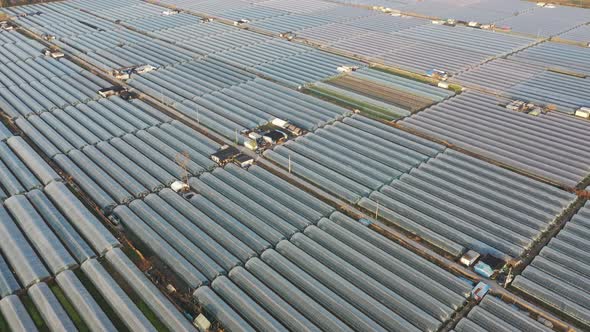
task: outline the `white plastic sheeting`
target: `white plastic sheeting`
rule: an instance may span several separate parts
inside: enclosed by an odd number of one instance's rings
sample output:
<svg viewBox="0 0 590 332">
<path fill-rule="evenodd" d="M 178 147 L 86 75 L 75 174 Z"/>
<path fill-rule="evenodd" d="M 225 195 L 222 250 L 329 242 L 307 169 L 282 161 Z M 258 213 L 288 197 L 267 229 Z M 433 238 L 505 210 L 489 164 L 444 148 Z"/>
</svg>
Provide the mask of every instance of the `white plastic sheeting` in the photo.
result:
<svg viewBox="0 0 590 332">
<path fill-rule="evenodd" d="M 92 247 L 95 251 L 101 255 L 110 249 L 121 245 L 118 241 L 97 218 L 80 201 L 63 183 L 58 182 L 54 182 L 45 187 L 45 192 L 50 199 L 57 205 L 60 211 L 73 225 L 76 229 Z"/>
<path fill-rule="evenodd" d="M 21 136 L 15 136 L 6 140 L 7 145 L 11 148 L 15 155 L 22 161 L 23 169 L 27 167 L 30 171 L 43 185 L 47 185 L 52 182 L 60 179 L 59 175 L 51 167 Z"/>
<path fill-rule="evenodd" d="M 185 258 L 179 253 L 167 242 L 153 230 L 138 216 L 126 206 L 121 205 L 114 209 L 113 214 L 122 225 L 132 234 L 139 238 L 146 248 L 157 254 L 160 259 L 186 283 L 189 287 L 196 288 L 207 283 L 207 277 L 202 273 Z"/>
<path fill-rule="evenodd" d="M 236 61 L 240 61 L 241 53 L 249 53 L 250 59 L 244 60 L 258 59 L 258 63 L 248 68 L 253 72 L 292 87 L 296 88 L 304 85 L 310 83 L 331 78 L 341 74 L 337 69 L 342 66 L 348 66 L 365 67 L 364 63 L 347 58 L 321 51 L 316 50 L 309 48 L 301 50 L 305 53 L 288 56 L 264 62 L 260 61 L 270 53 L 258 53 L 256 50 L 248 48 L 227 54 L 221 54 L 219 57 L 231 63 Z M 269 43 L 264 45 L 275 48 L 281 44 L 278 43 L 273 45 Z"/>
<path fill-rule="evenodd" d="M 558 36 L 559 39 L 573 41 L 583 43 L 587 45 L 590 44 L 590 25 L 583 25 L 569 31 Z"/>
<path fill-rule="evenodd" d="M 196 61 L 158 71 L 130 80 L 130 85 L 158 99 L 204 125 L 233 140 L 238 132 L 246 128 L 254 128 L 267 122 L 276 117 L 288 119 L 298 126 L 310 130 L 348 114 L 348 110 L 266 80 L 257 78 L 253 75 L 217 60 L 209 59 L 203 61 Z M 284 73 L 280 74 L 286 84 L 292 84 L 304 78 L 295 79 Z"/>
<path fill-rule="evenodd" d="M 464 332 L 477 330 L 482 331 L 505 331 L 509 330 L 532 331 L 540 331 L 547 332 L 554 331 L 533 318 L 525 311 L 521 310 L 514 306 L 504 302 L 498 298 L 488 295 L 477 306 L 472 309 L 467 316 L 459 321 L 453 330 L 460 332 Z"/>
<path fill-rule="evenodd" d="M 72 53 L 104 70 L 108 70 L 135 65 L 150 64 L 157 67 L 166 66 L 170 64 L 187 61 L 193 58 L 193 54 L 185 50 L 123 28 L 108 21 L 108 20 L 127 19 L 130 15 L 139 18 L 145 13 L 142 9 L 161 14 L 163 8 L 137 1 L 134 5 L 125 10 L 113 7 L 114 3 L 108 3 L 110 7 L 98 8 L 91 6 L 84 12 L 77 9 L 75 3 L 56 4 L 28 6 L 32 10 L 36 9 L 42 13 L 41 15 L 32 15 L 16 19 L 19 23 L 40 35 L 45 34 L 57 37 L 53 42 L 65 51 Z"/>
<path fill-rule="evenodd" d="M 412 14 L 429 17 L 445 19 L 454 19 L 466 22 L 475 21 L 483 24 L 488 23 L 492 23 L 501 19 L 517 15 L 528 12 L 535 7 L 535 3 L 530 3 L 514 0 L 491 0 L 469 1 L 441 0 L 426 0 L 424 1 L 405 1 L 410 4 L 405 5 L 393 4 L 385 6 L 401 10 L 402 13 Z M 368 0 L 367 3 L 375 2 L 375 0 Z"/>
<path fill-rule="evenodd" d="M 20 289 L 20 287 L 13 274 L 10 267 L 7 263 L 2 255 L 0 255 L 0 299 L 10 295 L 16 291 Z"/>
<path fill-rule="evenodd" d="M 147 32 L 151 35 L 149 32 L 156 34 L 162 32 L 166 33 L 171 29 L 179 28 L 178 31 L 183 31 L 188 26 L 199 24 L 202 20 L 197 16 L 191 15 L 187 13 L 179 13 L 179 14 L 163 16 L 159 15 L 150 15 L 139 18 L 129 19 L 124 20 L 123 24 L 134 29 Z M 159 14 L 163 12 L 162 8 L 156 6 L 155 8 L 159 9 Z M 170 37 L 180 37 L 178 36 L 173 36 L 170 33 Z M 107 19 L 112 19 L 109 17 L 104 17 Z M 145 5 L 145 3 L 141 3 L 139 4 Z"/>
<path fill-rule="evenodd" d="M 4 9 L 2 10 L 12 16 L 22 25 L 41 35 L 46 34 L 57 36 L 69 36 L 87 33 L 101 29 L 113 29 L 117 26 L 109 22 L 102 20 L 91 14 L 83 12 L 65 3 L 46 3 L 24 6 L 16 6 Z M 34 13 L 40 12 L 42 15 L 28 15 Z M 21 14 L 26 14 L 28 16 L 20 17 Z"/>
<path fill-rule="evenodd" d="M 20 300 L 17 295 L 12 295 L 7 297 L 0 300 L 0 311 L 9 327 L 12 331 L 19 332 L 36 332 L 37 330 L 36 326 L 27 311 L 25 307 Z"/>
<path fill-rule="evenodd" d="M 456 145 L 508 165 L 567 186 L 574 186 L 589 174 L 590 150 L 578 142 L 583 142 L 588 129 L 589 122 L 552 112 L 536 117 L 528 114 L 510 111 L 503 106 L 509 102 L 505 99 L 473 92 L 469 92 L 448 100 L 401 121 L 401 125 Z"/>
<path fill-rule="evenodd" d="M 158 240 L 158 242 L 166 242 L 185 258 L 208 278 L 213 279 L 224 272 L 224 267 L 230 268 L 238 264 L 239 261 L 225 250 L 198 231 L 193 231 L 189 234 L 182 233 L 174 228 L 174 224 L 170 225 L 165 222 L 162 216 L 160 216 L 151 209 L 145 205 L 144 201 L 134 201 L 129 206 L 132 212 L 141 218 L 144 225 L 137 227 L 132 223 L 128 222 L 125 218 L 121 218 L 123 225 L 129 228 L 133 231 L 135 228 L 138 238 L 145 242 L 154 242 L 154 240 L 148 240 L 147 236 L 142 234 L 154 235 Z M 208 251 L 209 256 L 199 247 L 195 243 L 201 244 L 201 247 L 205 246 Z M 196 238 L 203 241 L 201 242 L 191 242 L 190 238 Z M 116 208 L 115 212 L 117 216 L 125 216 L 118 213 Z M 219 263 L 212 258 L 218 258 Z"/>
<path fill-rule="evenodd" d="M 79 314 L 86 325 L 92 331 L 97 331 L 114 332 L 116 329 L 102 309 L 75 274 L 71 271 L 64 271 L 57 275 L 55 279 L 60 288 Z"/>
<path fill-rule="evenodd" d="M 193 22 L 192 24 L 169 28 L 152 32 L 145 30 L 147 34 L 153 37 L 164 40 L 201 55 L 209 55 L 224 51 L 232 50 L 243 49 L 259 44 L 263 44 L 275 40 L 274 38 L 238 28 L 214 21 L 215 22 Z M 158 22 L 163 22 L 166 18 L 159 17 L 152 20 Z"/>
<path fill-rule="evenodd" d="M 195 331 L 195 328 L 186 319 L 172 304 L 141 272 L 120 249 L 116 248 L 105 254 L 106 259 L 111 265 L 145 302 L 152 310 L 159 319 L 165 325 L 172 331 Z"/>
<path fill-rule="evenodd" d="M 252 27 L 277 34 L 296 31 L 304 29 L 318 27 L 330 23 L 330 21 L 326 19 L 311 16 L 302 14 L 292 14 L 288 15 L 274 17 L 253 22 L 249 24 Z"/>
<path fill-rule="evenodd" d="M 254 28 L 275 34 L 293 32 L 299 37 L 330 46 L 350 54 L 359 55 L 370 61 L 381 63 L 420 73 L 430 69 L 438 69 L 456 73 L 493 58 L 500 57 L 531 45 L 536 40 L 529 38 L 462 27 L 449 27 L 429 24 L 428 20 L 411 17 L 391 16 L 360 8 L 353 8 L 323 1 L 309 0 L 304 4 L 291 1 L 266 1 L 250 4 L 235 0 L 225 4 L 230 10 L 224 10 L 223 2 L 215 4 L 205 1 L 197 4 L 175 1 L 163 1 L 163 3 L 201 13 L 205 13 L 217 16 L 238 19 L 238 13 L 245 14 L 240 19 L 253 18 L 248 25 Z M 515 12 L 525 12 L 533 6 L 507 1 L 505 6 L 488 2 L 457 6 L 453 3 L 440 3 L 431 1 L 417 6 L 424 9 L 433 10 L 442 16 L 455 14 L 459 17 L 473 17 L 467 21 L 493 21 L 514 15 L 512 9 L 518 6 Z M 423 10 L 409 6 L 406 11 Z M 396 7 L 396 3 L 392 3 L 390 7 Z"/>
<path fill-rule="evenodd" d="M 331 45 L 337 42 L 355 37 L 373 38 L 380 35 L 372 35 L 373 32 L 392 33 L 405 30 L 406 29 L 431 23 L 427 20 L 411 17 L 395 17 L 390 15 L 383 14 L 379 15 L 362 16 L 351 19 L 345 19 L 333 20 L 338 23 L 325 24 L 321 26 L 302 29 L 296 33 L 298 37 L 317 43 L 324 45 Z"/>
<path fill-rule="evenodd" d="M 455 73 L 496 57 L 500 57 L 521 49 L 532 44 L 534 39 L 462 27 L 449 27 L 434 25 L 423 19 L 370 14 L 367 10 L 346 7 L 321 1 L 309 0 L 304 4 L 291 1 L 266 1 L 249 5 L 248 11 L 265 11 L 270 8 L 292 13 L 282 15 L 276 14 L 254 20 L 248 24 L 252 27 L 274 33 L 294 32 L 298 36 L 317 42 L 330 45 L 349 54 L 360 55 L 371 61 L 399 67 L 408 70 L 422 73 L 430 69 L 439 69 Z M 496 4 L 486 3 L 472 6 L 466 9 L 462 6 L 456 6 L 455 11 L 466 10 L 465 16 L 474 16 L 468 12 L 476 13 L 480 12 L 491 20 L 512 16 L 513 12 L 507 9 L 490 16 Z M 196 5 L 163 1 L 167 4 L 174 4 L 182 8 L 207 13 L 208 6 L 201 7 L 205 2 Z M 223 10 L 217 10 L 211 14 L 223 16 Z M 454 4 L 445 3 L 441 5 L 447 10 Z M 427 9 L 437 3 L 428 2 Z M 531 6 L 521 6 L 521 11 Z"/>
<path fill-rule="evenodd" d="M 419 165 L 443 150 L 443 146 L 428 141 L 362 116 L 354 116 L 328 126 L 264 153 L 266 157 L 294 173 L 346 200 L 355 203 L 364 197 Z"/>
<path fill-rule="evenodd" d="M 5 65 L 11 62 L 22 61 L 42 56 L 43 45 L 20 34 L 14 31 L 8 31 L 2 30 L 0 33 L 0 63 Z"/>
<path fill-rule="evenodd" d="M 110 240 L 112 246 L 118 243 L 102 225 L 92 225 L 92 217 L 98 223 L 95 217 L 86 210 L 86 215 L 75 212 L 81 207 L 69 204 L 72 199 L 76 200 L 62 182 L 52 182 L 46 189 L 49 197 L 41 191 L 36 189 L 24 195 L 15 195 L 3 202 L 6 210 L 2 209 L 3 233 L 7 238 L 3 239 L 3 248 L 4 256 L 14 271 L 24 287 L 48 277 L 45 265 L 54 276 L 64 270 L 73 268 L 84 261 L 97 255 L 82 236 L 91 233 L 91 225 L 100 229 L 88 242 L 93 243 L 99 243 Z M 3 292 L 11 292 L 16 285 L 10 280 L 11 275 L 9 266 L 2 263 L 3 285 Z M 48 198 L 57 196 L 58 200 L 53 202 Z"/>
<path fill-rule="evenodd" d="M 572 218 L 558 234 L 549 243 L 523 272 L 515 278 L 512 286 L 541 302 L 580 322 L 586 326 L 590 326 L 590 306 L 587 300 L 590 295 L 590 258 L 588 254 L 590 247 L 590 204 L 586 203 Z"/>
<path fill-rule="evenodd" d="M 289 14 L 289 12 L 285 10 L 277 9 L 268 7 L 254 6 L 248 6 L 250 7 L 236 8 L 230 8 L 214 14 L 218 17 L 236 22 L 242 19 L 247 19 L 251 22 L 275 17 Z"/>
<path fill-rule="evenodd" d="M 35 115 L 31 116 L 27 119 L 17 119 L 16 123 L 41 149 L 48 157 L 54 157 L 58 152 L 66 153 L 74 149 L 79 149 L 85 146 L 94 144 L 140 130 L 146 129 L 172 120 L 150 106 L 139 100 L 125 101 L 118 97 L 113 97 L 79 105 L 52 112 L 45 112 L 39 116 Z"/>
<path fill-rule="evenodd" d="M 590 104 L 590 78 L 583 79 L 573 76 L 548 71 L 540 74 L 532 79 L 513 86 L 504 93 L 509 98 L 528 101 L 539 105 L 546 106 L 554 105 L 557 110 L 573 115 L 575 111 Z"/>
<path fill-rule="evenodd" d="M 563 71 L 575 73 L 587 76 L 590 75 L 590 48 L 581 46 L 550 42 L 545 42 L 517 53 L 510 57 L 510 59 L 521 62 L 544 65 L 547 68 L 559 69 Z"/>
<path fill-rule="evenodd" d="M 163 11 L 162 7 L 139 1 L 122 1 L 118 0 L 112 1 L 103 1 L 99 2 L 83 0 L 75 0 L 67 2 L 67 4 L 75 8 L 79 8 L 100 17 L 111 20 L 125 21 L 130 20 L 137 20 L 145 17 L 149 17 L 157 15 L 161 15 Z"/>
<path fill-rule="evenodd" d="M 334 213 L 329 219 L 323 218 L 318 223 L 293 236 L 290 241 L 283 240 L 273 249 L 266 250 L 260 257 L 251 258 L 244 266 L 232 269 L 228 276 L 217 277 L 209 287 L 201 287 L 193 294 L 205 309 L 230 328 L 239 321 L 242 327 L 305 330 L 303 331 L 331 330 L 346 331 L 363 329 L 378 330 L 434 331 L 458 308 L 462 306 L 471 288 L 469 284 L 456 278 L 430 263 L 340 213 Z"/>
<path fill-rule="evenodd" d="M 105 211 L 109 211 L 116 203 L 127 202 L 136 197 L 143 197 L 150 192 L 159 190 L 185 175 L 184 170 L 178 163 L 178 156 L 185 151 L 189 155 L 185 166 L 191 176 L 212 168 L 216 164 L 207 157 L 219 148 L 216 143 L 179 122 L 172 119 L 141 100 L 126 101 L 118 97 L 111 97 L 55 111 L 16 120 L 17 124 L 40 149 L 70 175 L 83 190 Z M 11 166 L 0 171 L 0 197 L 17 194 L 41 186 L 30 173 L 39 174 L 43 184 L 50 182 L 56 175 L 38 156 L 34 156 L 18 138 L 9 138 L 5 143 L 0 141 L 0 161 Z M 27 171 L 18 158 L 9 154 L 8 145 L 19 153 L 24 162 L 32 165 L 31 171 Z M 21 184 L 19 180 L 28 182 Z"/>
<path fill-rule="evenodd" d="M 89 145 L 82 147 L 81 150 L 70 149 L 67 155 L 58 154 L 54 157 L 55 161 L 92 197 L 97 201 L 103 210 L 107 211 L 116 203 L 128 202 L 134 198 L 141 198 L 153 191 L 158 191 L 172 182 L 185 176 L 196 175 L 211 169 L 216 165 L 207 157 L 216 150 L 217 145 L 206 137 L 179 123 L 174 122 L 137 131 L 133 134 L 126 134 L 120 138 L 114 138 L 109 141 L 97 143 L 97 146 Z M 184 169 L 178 164 L 179 156 L 186 151 L 188 156 Z"/>
<path fill-rule="evenodd" d="M 58 237 L 52 231 L 43 218 L 25 196 L 21 195 L 17 195 L 6 200 L 4 204 L 9 212 L 13 215 L 14 219 L 28 239 L 42 258 L 49 269 L 54 275 L 64 270 L 77 266 L 77 263 L 60 241 Z"/>
<path fill-rule="evenodd" d="M 12 136 L 14 135 L 11 132 L 4 124 L 0 122 L 0 141 L 3 141 Z"/>
<path fill-rule="evenodd" d="M 207 286 L 199 287 L 194 293 L 194 296 L 203 307 L 205 311 L 215 316 L 215 318 L 223 323 L 224 327 L 232 331 L 241 332 L 252 332 L 257 331 L 249 324 L 235 311 Z"/>
<path fill-rule="evenodd" d="M 21 231 L 5 209 L 0 206 L 0 217 L 3 222 L 0 225 L 0 248 L 7 261 L 15 272 L 15 273 L 22 286 L 27 287 L 51 276 L 39 257 L 37 255 L 25 236 Z"/>
<path fill-rule="evenodd" d="M 30 287 L 27 292 L 30 298 L 39 312 L 43 320 L 50 331 L 75 331 L 77 330 L 74 324 L 60 303 L 47 284 L 41 282 Z"/>
<path fill-rule="evenodd" d="M 129 81 L 130 85 L 150 94 L 164 103 L 169 104 L 195 98 L 204 94 L 213 92 L 254 79 L 254 75 L 226 64 L 218 60 L 208 59 L 204 60 L 193 61 L 153 72 L 135 78 Z M 182 86 L 177 85 L 182 82 Z"/>
<path fill-rule="evenodd" d="M 423 238 L 434 245 L 454 255 L 459 255 L 466 249 L 472 249 L 480 253 L 508 259 L 518 257 L 551 226 L 556 217 L 564 211 L 574 199 L 574 195 L 547 185 L 535 182 L 525 177 L 450 150 L 445 152 L 414 169 L 393 182 L 370 195 L 370 199 L 362 199 L 359 204 L 363 207 L 378 214 L 393 223 Z M 543 191 L 543 196 L 534 194 Z"/>
<path fill-rule="evenodd" d="M 100 98 L 97 91 L 102 88 L 108 86 L 107 82 L 78 67 L 66 59 L 57 60 L 49 57 L 42 56 L 35 58 L 10 62 L 0 67 L 0 107 L 11 117 L 27 116 L 36 113 L 40 113 Z"/>
<path fill-rule="evenodd" d="M 19 136 L 12 136 L 5 142 L 0 142 L 0 199 L 5 199 L 11 196 L 24 193 L 60 179 L 56 172 Z"/>
<path fill-rule="evenodd" d="M 46 194 L 39 190 L 35 190 L 30 192 L 26 195 L 28 199 L 38 212 L 43 218 L 45 222 L 57 236 L 79 264 L 80 263 L 95 256 L 95 254 L 88 243 L 85 241 L 75 228 L 75 224 L 65 217 L 60 211 L 58 207 L 63 205 L 63 201 L 52 202 Z M 64 186 L 60 182 L 59 186 Z"/>
<path fill-rule="evenodd" d="M 572 29 L 583 24 L 590 22 L 590 10 L 581 8 L 562 6 L 558 6 L 554 8 L 542 7 L 538 7 L 515 16 L 511 16 L 496 22 L 497 26 L 505 26 L 510 28 L 513 32 L 541 37 L 551 37 Z"/>
<path fill-rule="evenodd" d="M 283 320 L 282 325 L 290 327 L 291 329 L 303 331 L 317 331 L 319 328 L 269 288 L 263 283 L 242 267 L 238 267 L 230 272 L 229 280 L 227 277 L 219 278 L 214 281 L 213 288 L 220 293 L 224 297 L 230 297 L 231 302 L 236 302 L 241 301 L 255 304 L 250 307 L 258 312 L 265 312 L 265 308 L 271 313 Z M 244 313 L 246 317 L 252 317 L 252 311 Z M 275 321 L 275 325 L 282 324 Z M 228 294 L 231 292 L 235 294 Z M 260 303 L 259 306 L 256 302 Z"/>
<path fill-rule="evenodd" d="M 116 308 L 115 313 L 130 330 L 137 331 L 157 331 L 124 291 L 97 260 L 91 259 L 82 264 L 81 268 L 84 273 L 93 284 L 102 296 L 110 306 Z"/>
<path fill-rule="evenodd" d="M 522 100 L 544 106 L 553 105 L 560 111 L 571 114 L 581 107 L 590 104 L 590 80 L 583 78 L 547 70 L 546 68 L 554 65 L 560 65 L 560 61 L 544 64 L 530 61 L 526 58 L 521 58 L 517 55 L 506 59 L 497 59 L 458 75 L 455 79 L 462 86 L 475 88 L 514 99 Z"/>
<path fill-rule="evenodd" d="M 235 267 L 243 264 L 272 245 L 303 229 L 333 211 L 331 207 L 256 166 L 246 171 L 234 165 L 229 165 L 224 169 L 217 169 L 212 172 L 204 173 L 197 178 L 191 178 L 189 182 L 193 193 L 182 196 L 167 188 L 157 194 L 150 194 L 142 200 L 134 200 L 128 207 L 120 206 L 113 210 L 117 220 L 183 278 L 188 285 L 195 287 L 226 273 Z"/>
<path fill-rule="evenodd" d="M 490 56 L 499 57 L 512 53 L 535 43 L 535 40 L 530 38 L 515 36 L 483 30 L 470 28 L 459 26 L 452 27 L 443 25 L 431 25 L 422 25 L 401 31 L 399 35 L 414 40 L 427 42 L 432 45 L 441 44 L 464 50 L 476 51 Z"/>
<path fill-rule="evenodd" d="M 307 95 L 286 88 L 274 83 L 260 79 L 256 79 L 250 82 L 219 91 L 185 103 L 179 110 L 197 120 L 230 138 L 235 138 L 235 132 L 245 128 L 252 129 L 266 123 L 275 118 L 287 119 L 297 126 L 310 131 L 351 113 L 349 110 Z M 239 140 L 244 140 L 240 135 Z"/>
<path fill-rule="evenodd" d="M 381 14 L 376 16 L 360 17 L 352 20 L 348 20 L 339 23 L 349 26 L 360 28 L 372 31 L 388 33 L 399 32 L 409 28 L 425 25 L 431 23 L 427 20 L 408 16 L 394 16 L 386 14 Z"/>
<path fill-rule="evenodd" d="M 544 66 L 537 64 L 531 64 L 519 62 L 509 59 L 501 59 L 491 61 L 464 72 L 453 78 L 454 81 L 468 88 L 473 88 L 482 89 L 491 93 L 498 94 L 503 93 L 510 89 L 514 85 L 532 80 L 537 76 L 545 71 Z"/>
<path fill-rule="evenodd" d="M 433 47 L 432 43 L 404 38 L 402 34 L 395 35 L 376 32 L 366 37 L 357 37 L 341 41 L 333 45 L 334 48 L 342 50 L 350 54 L 360 56 L 374 63 L 395 67 L 422 74 L 431 69 L 443 70 L 449 73 L 454 74 L 486 61 L 491 58 L 485 54 L 474 50 L 460 50 L 447 45 L 443 43 L 436 45 L 437 52 L 432 52 Z"/>
</svg>

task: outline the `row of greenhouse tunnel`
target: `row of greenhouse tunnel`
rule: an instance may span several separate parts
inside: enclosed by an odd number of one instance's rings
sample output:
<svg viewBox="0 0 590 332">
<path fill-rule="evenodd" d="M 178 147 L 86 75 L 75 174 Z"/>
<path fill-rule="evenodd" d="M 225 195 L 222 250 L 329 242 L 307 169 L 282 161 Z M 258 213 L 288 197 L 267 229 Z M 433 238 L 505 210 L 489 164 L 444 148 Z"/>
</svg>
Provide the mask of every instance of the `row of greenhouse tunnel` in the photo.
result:
<svg viewBox="0 0 590 332">
<path fill-rule="evenodd" d="M 569 19 L 548 18 L 548 30 L 533 34 L 528 25 L 545 18 L 550 8 L 508 0 L 458 6 L 450 1 L 389 1 L 291 0 L 158 0 L 72 0 L 0 9 L 9 19 L 0 29 L 0 331 L 370 331 L 583 330 L 590 327 L 590 258 L 590 228 L 586 188 L 590 172 L 587 148 L 581 143 L 590 124 L 579 115 L 590 102 L 585 91 L 589 61 L 584 29 L 590 24 L 589 10 L 557 6 L 555 11 Z M 522 99 L 540 110 L 538 115 L 508 108 Z M 514 7 L 516 11 L 488 10 L 488 6 Z"/>
</svg>

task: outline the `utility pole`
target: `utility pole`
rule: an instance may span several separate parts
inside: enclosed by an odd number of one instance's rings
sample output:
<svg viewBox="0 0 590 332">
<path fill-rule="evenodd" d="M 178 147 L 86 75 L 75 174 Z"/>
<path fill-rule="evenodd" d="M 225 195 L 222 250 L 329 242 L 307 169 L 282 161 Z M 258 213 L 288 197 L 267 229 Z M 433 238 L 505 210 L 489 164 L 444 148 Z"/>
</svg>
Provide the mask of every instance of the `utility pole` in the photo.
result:
<svg viewBox="0 0 590 332">
<path fill-rule="evenodd" d="M 375 219 L 378 220 L 379 214 L 379 209 L 380 205 L 378 201 L 376 201 L 377 206 L 376 204 L 375 217 Z"/>
<path fill-rule="evenodd" d="M 190 157 L 188 152 L 187 151 L 183 151 L 176 154 L 175 159 L 176 163 L 182 168 L 183 172 L 180 180 L 186 184 L 186 188 L 190 190 L 189 180 L 190 174 L 188 170 L 188 162 L 190 161 Z"/>
</svg>

